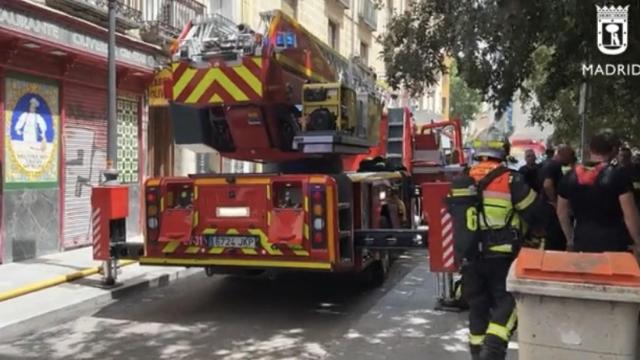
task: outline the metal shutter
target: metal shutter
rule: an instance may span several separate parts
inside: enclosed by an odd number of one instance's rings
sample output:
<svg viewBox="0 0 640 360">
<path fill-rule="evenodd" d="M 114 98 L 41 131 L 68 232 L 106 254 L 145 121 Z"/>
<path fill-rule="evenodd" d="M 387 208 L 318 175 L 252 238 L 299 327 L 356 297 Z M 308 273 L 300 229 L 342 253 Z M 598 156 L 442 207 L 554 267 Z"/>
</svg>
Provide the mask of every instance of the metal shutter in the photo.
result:
<svg viewBox="0 0 640 360">
<path fill-rule="evenodd" d="M 91 208 L 90 200 L 91 196 L 91 186 L 99 183 L 101 171 L 106 167 L 106 96 L 106 91 L 74 84 L 66 84 L 63 89 L 64 93 L 65 122 L 63 134 L 65 163 L 64 168 L 64 202 L 63 247 L 67 249 L 90 244 L 91 224 L 90 220 Z"/>
</svg>

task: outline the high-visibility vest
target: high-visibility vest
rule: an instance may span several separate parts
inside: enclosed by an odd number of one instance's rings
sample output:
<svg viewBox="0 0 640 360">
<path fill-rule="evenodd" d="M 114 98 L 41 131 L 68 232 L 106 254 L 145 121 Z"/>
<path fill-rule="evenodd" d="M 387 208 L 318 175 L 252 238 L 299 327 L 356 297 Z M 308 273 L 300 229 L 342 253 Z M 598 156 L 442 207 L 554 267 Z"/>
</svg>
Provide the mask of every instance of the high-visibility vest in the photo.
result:
<svg viewBox="0 0 640 360">
<path fill-rule="evenodd" d="M 488 233 L 498 231 L 504 236 L 490 236 L 491 242 L 488 251 L 499 253 L 511 253 L 515 250 L 513 246 L 515 241 L 522 240 L 514 238 L 516 234 L 523 235 L 526 231 L 526 225 L 517 212 L 526 209 L 534 203 L 537 195 L 532 189 L 525 191 L 522 197 L 515 200 L 512 196 L 513 187 L 521 184 L 512 184 L 512 172 L 505 172 L 491 181 L 482 192 L 482 210 L 479 215 L 478 225 L 480 230 Z M 470 169 L 469 175 L 478 182 L 502 164 L 496 161 L 483 161 Z"/>
<path fill-rule="evenodd" d="M 492 181 L 483 192 L 483 200 L 484 214 L 480 213 L 479 225 L 481 230 L 492 229 L 500 229 L 509 226 L 519 227 L 520 223 L 519 216 L 515 213 L 512 202 L 510 187 L 510 173 L 504 173 Z M 497 167 L 501 165 L 499 162 L 491 161 L 485 161 L 471 168 L 470 175 L 478 182 Z M 507 223 L 511 217 L 511 223 Z"/>
</svg>

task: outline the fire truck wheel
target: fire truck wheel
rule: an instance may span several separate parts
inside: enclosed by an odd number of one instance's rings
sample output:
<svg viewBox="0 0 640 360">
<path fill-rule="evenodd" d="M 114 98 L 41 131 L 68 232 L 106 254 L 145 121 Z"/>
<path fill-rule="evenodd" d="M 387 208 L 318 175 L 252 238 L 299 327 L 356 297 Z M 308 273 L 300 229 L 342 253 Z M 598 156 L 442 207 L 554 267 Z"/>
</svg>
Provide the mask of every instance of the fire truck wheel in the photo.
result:
<svg viewBox="0 0 640 360">
<path fill-rule="evenodd" d="M 389 266 L 389 262 L 382 260 L 377 260 L 369 265 L 361 274 L 361 282 L 364 287 L 372 289 L 379 287 L 383 285 L 387 277 Z"/>
</svg>

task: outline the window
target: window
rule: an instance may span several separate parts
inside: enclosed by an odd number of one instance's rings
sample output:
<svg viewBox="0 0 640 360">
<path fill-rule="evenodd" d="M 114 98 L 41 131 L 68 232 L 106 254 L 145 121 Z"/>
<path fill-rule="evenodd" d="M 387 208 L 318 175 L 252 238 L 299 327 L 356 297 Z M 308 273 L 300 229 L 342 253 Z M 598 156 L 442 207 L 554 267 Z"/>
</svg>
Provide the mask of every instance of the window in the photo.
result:
<svg viewBox="0 0 640 360">
<path fill-rule="evenodd" d="M 361 42 L 360 45 L 360 56 L 363 62 L 368 65 L 369 51 L 369 47 L 367 43 Z"/>
<path fill-rule="evenodd" d="M 334 22 L 330 20 L 328 22 L 328 44 L 334 49 L 339 51 L 339 30 L 338 25 Z"/>
<path fill-rule="evenodd" d="M 119 98 L 117 101 L 117 109 L 116 113 L 117 121 L 117 169 L 119 172 L 119 180 L 124 183 L 134 183 L 138 181 L 138 140 L 138 130 L 139 108 L 138 101 Z"/>
</svg>

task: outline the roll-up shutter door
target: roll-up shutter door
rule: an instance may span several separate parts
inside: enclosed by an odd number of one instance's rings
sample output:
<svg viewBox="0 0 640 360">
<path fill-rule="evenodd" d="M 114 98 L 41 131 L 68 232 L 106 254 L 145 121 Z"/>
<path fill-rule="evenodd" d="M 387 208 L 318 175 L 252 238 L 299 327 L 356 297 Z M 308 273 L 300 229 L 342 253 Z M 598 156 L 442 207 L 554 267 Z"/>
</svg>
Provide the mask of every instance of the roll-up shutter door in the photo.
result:
<svg viewBox="0 0 640 360">
<path fill-rule="evenodd" d="M 66 114 L 63 134 L 64 138 L 64 154 L 65 158 L 64 171 L 64 204 L 63 245 L 66 249 L 91 244 L 91 224 L 90 220 L 91 208 L 90 200 L 91 196 L 91 186 L 98 184 L 102 171 L 106 166 L 106 133 L 107 129 L 106 114 L 106 91 L 74 84 L 66 84 L 64 88 L 64 105 Z"/>
</svg>

